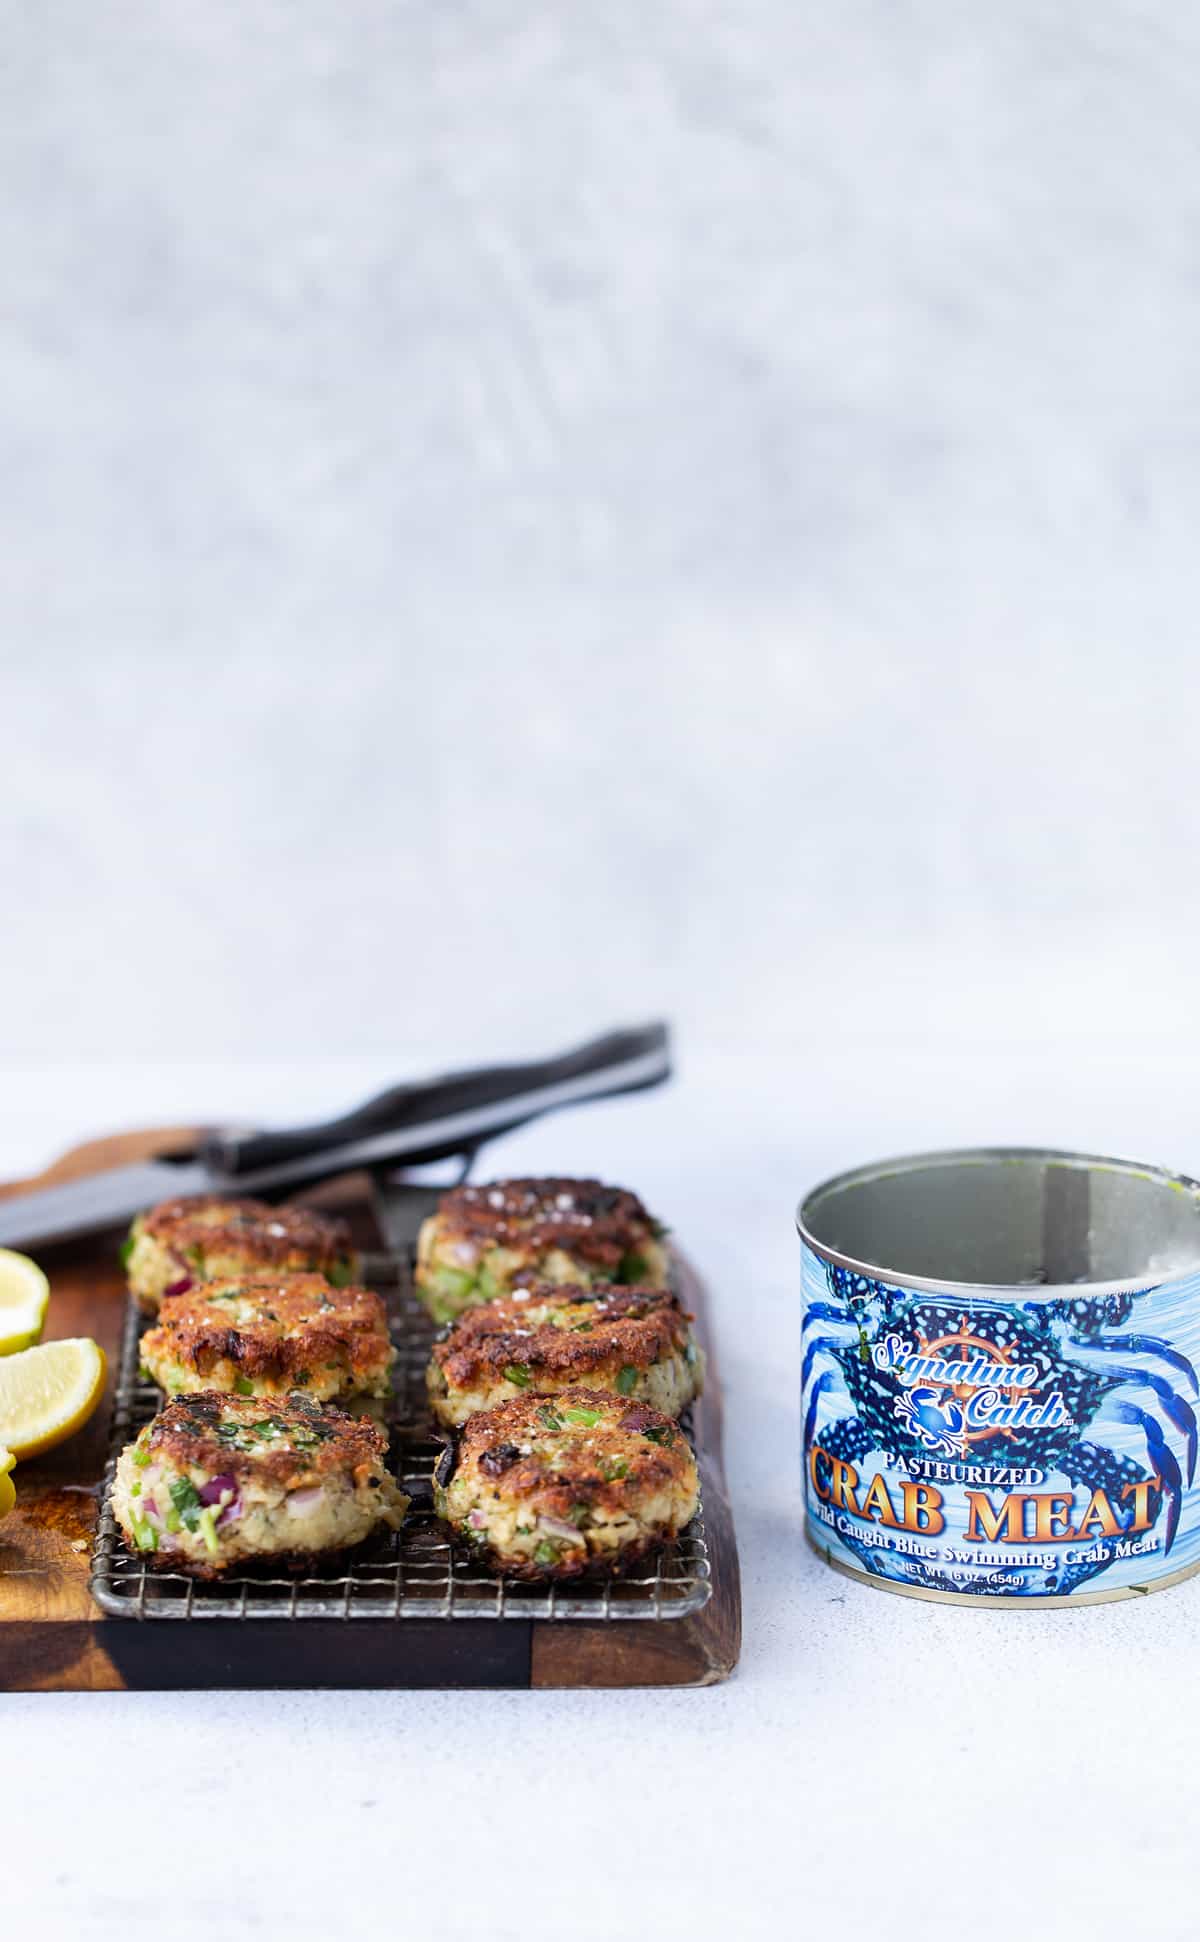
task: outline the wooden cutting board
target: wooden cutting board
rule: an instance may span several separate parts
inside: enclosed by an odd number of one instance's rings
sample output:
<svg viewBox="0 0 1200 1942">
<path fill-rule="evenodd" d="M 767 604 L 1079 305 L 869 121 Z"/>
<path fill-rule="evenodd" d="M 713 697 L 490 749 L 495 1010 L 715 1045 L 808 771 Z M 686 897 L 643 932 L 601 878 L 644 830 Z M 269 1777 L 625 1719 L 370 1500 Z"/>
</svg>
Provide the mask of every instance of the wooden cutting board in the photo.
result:
<svg viewBox="0 0 1200 1942">
<path fill-rule="evenodd" d="M 187 1622 L 106 1617 L 89 1591 L 90 1552 L 99 1512 L 126 1295 L 116 1252 L 120 1234 L 40 1251 L 53 1290 L 45 1339 L 89 1334 L 103 1346 L 110 1363 L 105 1400 L 84 1430 L 58 1449 L 17 1468 L 18 1507 L 0 1525 L 0 1690 L 97 1690 L 235 1687 L 531 1687 L 697 1685 L 725 1679 L 738 1661 L 741 1622 L 738 1562 L 722 1457 L 719 1379 L 702 1284 L 684 1259 L 676 1257 L 682 1292 L 709 1357 L 708 1386 L 693 1415 L 713 1593 L 702 1610 L 678 1619 L 622 1621 L 466 1620 L 209 1619 Z M 0 1187 L 0 1197 L 179 1148 L 194 1137 L 191 1129 L 171 1128 L 115 1136 L 75 1148 L 37 1179 Z M 359 1246 L 381 1246 L 370 1210 L 370 1177 L 347 1175 L 302 1197 L 347 1215 Z"/>
</svg>

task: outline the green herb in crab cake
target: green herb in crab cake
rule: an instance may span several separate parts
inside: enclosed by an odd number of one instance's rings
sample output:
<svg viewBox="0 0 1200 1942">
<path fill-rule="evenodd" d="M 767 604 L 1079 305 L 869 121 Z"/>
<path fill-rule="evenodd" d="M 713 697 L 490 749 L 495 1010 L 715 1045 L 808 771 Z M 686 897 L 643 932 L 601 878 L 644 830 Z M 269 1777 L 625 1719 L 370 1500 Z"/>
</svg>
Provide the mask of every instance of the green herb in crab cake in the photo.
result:
<svg viewBox="0 0 1200 1942">
<path fill-rule="evenodd" d="M 185 1293 L 197 1282 L 258 1272 L 319 1272 L 337 1286 L 353 1281 L 353 1256 L 347 1223 L 307 1207 L 289 1205 L 273 1206 L 255 1199 L 201 1195 L 164 1202 L 135 1219 L 120 1252 L 131 1290 L 142 1308 L 153 1313 L 165 1296 Z"/>
<path fill-rule="evenodd" d="M 211 1577 L 261 1559 L 311 1560 L 358 1545 L 380 1527 L 399 1528 L 409 1501 L 385 1468 L 387 1437 L 375 1424 L 299 1395 L 268 1401 L 205 1391 L 170 1401 L 118 1458 L 112 1493 L 112 1512 L 131 1549 L 155 1555 L 155 1569 Z"/>
<path fill-rule="evenodd" d="M 522 1580 L 617 1574 L 675 1538 L 696 1513 L 700 1493 L 695 1461 L 686 1437 L 674 1422 L 649 1406 L 600 1389 L 575 1387 L 546 1398 L 526 1394 L 470 1417 L 438 1465 L 433 1483 L 436 1513 L 491 1568 Z"/>
<path fill-rule="evenodd" d="M 416 1284 L 420 1297 L 436 1320 L 449 1321 L 472 1305 L 492 1300 L 517 1286 L 534 1280 L 587 1287 L 600 1283 L 667 1285 L 669 1261 L 664 1239 L 666 1232 L 632 1192 L 590 1179 L 524 1178 L 457 1187 L 443 1196 L 436 1213 L 423 1224 L 418 1241 Z"/>
<path fill-rule="evenodd" d="M 210 1280 L 163 1300 L 156 1324 L 141 1336 L 141 1358 L 155 1381 L 170 1395 L 213 1388 L 243 1396 L 278 1396 L 302 1389 L 318 1401 L 335 1401 L 347 1407 L 381 1407 L 389 1391 L 393 1354 L 383 1302 L 376 1293 L 357 1286 L 333 1288 L 323 1275 L 312 1273 L 259 1274 Z"/>
<path fill-rule="evenodd" d="M 660 1288 L 534 1284 L 468 1310 L 435 1342 L 426 1377 L 433 1416 L 446 1425 L 461 1424 L 472 1414 L 530 1389 L 547 1396 L 581 1383 L 645 1402 L 675 1418 L 703 1389 L 704 1357 L 691 1332 L 690 1318 L 671 1291 Z"/>
</svg>

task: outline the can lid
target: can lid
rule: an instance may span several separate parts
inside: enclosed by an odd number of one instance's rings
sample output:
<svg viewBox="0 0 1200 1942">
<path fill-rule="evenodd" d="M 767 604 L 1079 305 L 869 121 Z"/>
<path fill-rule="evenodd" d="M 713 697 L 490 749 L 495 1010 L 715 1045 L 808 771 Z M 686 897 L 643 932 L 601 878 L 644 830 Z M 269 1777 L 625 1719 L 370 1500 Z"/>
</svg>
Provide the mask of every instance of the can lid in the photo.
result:
<svg viewBox="0 0 1200 1942">
<path fill-rule="evenodd" d="M 801 1237 L 822 1257 L 864 1277 L 948 1292 L 1020 1292 L 1023 1300 L 1101 1297 L 1145 1288 L 1200 1271 L 1200 1183 L 1162 1168 L 1111 1157 L 1050 1149 L 1013 1147 L 954 1150 L 901 1157 L 840 1174 L 810 1190 L 796 1211 Z"/>
</svg>

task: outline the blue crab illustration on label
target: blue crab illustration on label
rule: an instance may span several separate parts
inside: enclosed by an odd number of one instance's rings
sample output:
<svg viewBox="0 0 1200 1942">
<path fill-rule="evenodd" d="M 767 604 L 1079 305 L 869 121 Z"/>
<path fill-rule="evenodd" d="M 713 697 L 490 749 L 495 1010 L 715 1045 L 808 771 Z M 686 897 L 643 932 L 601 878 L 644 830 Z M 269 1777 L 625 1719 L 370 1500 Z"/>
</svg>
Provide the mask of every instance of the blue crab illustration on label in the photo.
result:
<svg viewBox="0 0 1200 1942">
<path fill-rule="evenodd" d="M 953 1399 L 946 1401 L 933 1386 L 923 1385 L 903 1393 L 896 1398 L 894 1408 L 897 1418 L 908 1426 L 926 1449 L 935 1454 L 955 1456 L 964 1454 L 969 1445 L 963 1432 L 965 1419 L 961 1406 Z"/>
<path fill-rule="evenodd" d="M 870 1278 L 825 1260 L 804 1242 L 803 1455 L 809 1535 L 828 1560 L 907 1589 L 972 1597 L 1067 1598 L 1146 1587 L 1200 1565 L 1200 1490 L 1196 1486 L 1200 1344 L 1200 1275 L 1191 1275 L 1124 1292 L 922 1289 Z"/>
</svg>

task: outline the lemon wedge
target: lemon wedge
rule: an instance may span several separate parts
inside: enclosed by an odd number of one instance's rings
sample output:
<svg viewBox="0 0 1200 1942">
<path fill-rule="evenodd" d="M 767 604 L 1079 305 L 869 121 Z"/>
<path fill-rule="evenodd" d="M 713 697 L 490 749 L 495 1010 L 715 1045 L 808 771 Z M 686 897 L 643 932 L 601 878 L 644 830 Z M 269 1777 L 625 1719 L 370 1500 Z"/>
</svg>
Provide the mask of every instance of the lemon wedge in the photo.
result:
<svg viewBox="0 0 1200 1942">
<path fill-rule="evenodd" d="M 17 1459 L 24 1459 L 55 1446 L 79 1429 L 93 1413 L 104 1390 L 107 1359 L 97 1343 L 84 1337 L 42 1343 L 0 1359 L 0 1441 Z"/>
<path fill-rule="evenodd" d="M 0 1445 L 0 1520 L 7 1516 L 15 1504 L 16 1494 L 10 1473 L 15 1464 L 15 1457 L 4 1447 Z"/>
<path fill-rule="evenodd" d="M 0 1247 L 0 1356 L 24 1349 L 39 1341 L 49 1300 L 49 1285 L 45 1275 L 35 1262 L 21 1254 Z"/>
</svg>

